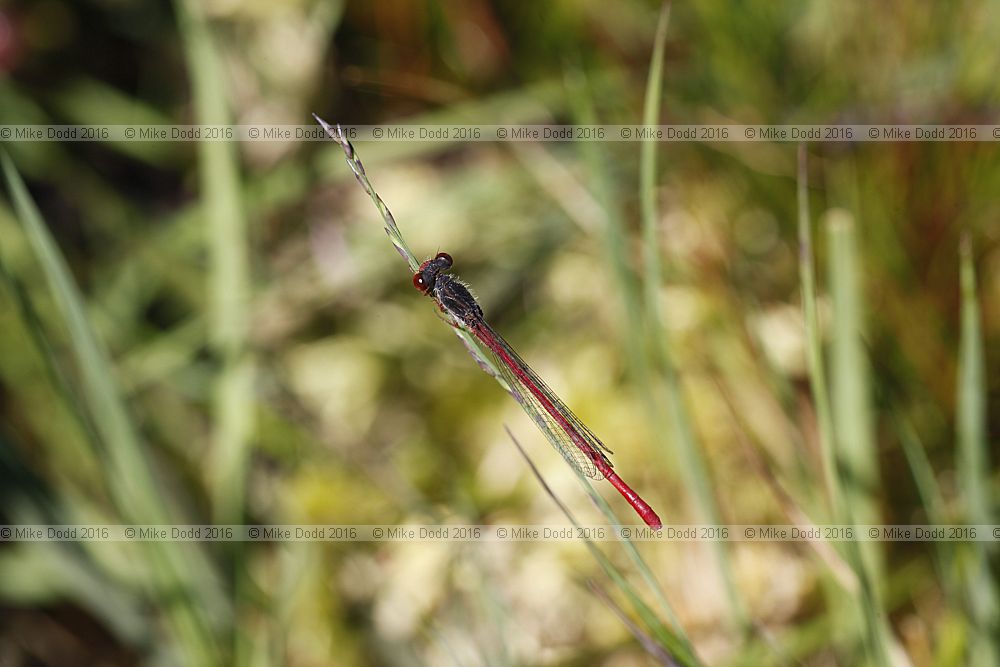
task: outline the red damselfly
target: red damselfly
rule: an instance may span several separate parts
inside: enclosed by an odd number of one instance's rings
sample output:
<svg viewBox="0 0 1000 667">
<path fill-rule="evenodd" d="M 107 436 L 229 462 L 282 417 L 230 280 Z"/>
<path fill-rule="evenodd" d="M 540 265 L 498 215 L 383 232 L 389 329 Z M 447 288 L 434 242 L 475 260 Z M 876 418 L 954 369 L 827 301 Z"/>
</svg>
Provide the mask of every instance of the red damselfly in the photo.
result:
<svg viewBox="0 0 1000 667">
<path fill-rule="evenodd" d="M 413 285 L 423 293 L 434 298 L 440 308 L 490 352 L 500 373 L 514 396 L 564 458 L 584 475 L 593 479 L 607 479 L 619 492 L 647 524 L 658 529 L 663 525 L 654 510 L 614 472 L 608 456 L 611 452 L 593 433 L 557 396 L 485 320 L 482 310 L 466 286 L 457 278 L 446 273 L 453 265 L 452 256 L 443 252 L 422 263 L 413 277 Z"/>
</svg>

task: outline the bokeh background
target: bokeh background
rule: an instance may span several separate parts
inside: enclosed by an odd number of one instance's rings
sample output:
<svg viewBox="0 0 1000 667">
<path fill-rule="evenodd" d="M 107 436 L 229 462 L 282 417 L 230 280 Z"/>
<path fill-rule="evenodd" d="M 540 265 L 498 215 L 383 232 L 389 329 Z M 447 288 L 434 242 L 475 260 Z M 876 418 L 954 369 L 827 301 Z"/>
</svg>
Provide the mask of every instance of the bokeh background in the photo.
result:
<svg viewBox="0 0 1000 667">
<path fill-rule="evenodd" d="M 995 522 L 1000 394 L 1000 153 L 993 143 L 820 143 L 800 148 L 792 143 L 506 143 L 358 142 L 369 176 L 419 257 L 447 249 L 495 325 L 613 450 L 618 471 L 672 524 Z M 508 424 L 553 491 L 583 524 L 606 524 L 575 477 L 505 392 L 476 365 L 411 281 L 336 142 L 4 143 L 6 187 L 0 205 L 0 513 L 4 523 L 569 524 L 503 430 Z M 997 665 L 996 548 L 981 544 L 637 543 L 640 562 L 623 542 L 598 543 L 606 563 L 580 543 L 7 543 L 0 546 L 0 665 L 647 665 Z M 35 0 L 0 3 L 0 124 L 310 123 L 310 111 L 339 123 L 838 123 L 992 123 L 997 119 L 1000 7 L 989 3 L 698 2 L 677 4 L 665 25 L 656 2 L 423 2 Z M 635 521 L 610 486 L 595 484 L 625 522 Z M 662 25 L 662 59 L 653 58 L 658 25 Z"/>
</svg>

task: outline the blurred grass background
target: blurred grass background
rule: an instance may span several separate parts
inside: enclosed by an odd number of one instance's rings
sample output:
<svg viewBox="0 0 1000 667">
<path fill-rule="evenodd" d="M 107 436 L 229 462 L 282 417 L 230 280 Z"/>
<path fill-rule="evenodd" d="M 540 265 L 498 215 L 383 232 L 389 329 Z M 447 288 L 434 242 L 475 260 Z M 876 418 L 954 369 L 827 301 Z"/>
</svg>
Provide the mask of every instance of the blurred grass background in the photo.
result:
<svg viewBox="0 0 1000 667">
<path fill-rule="evenodd" d="M 373 183 L 419 257 L 447 249 L 494 324 L 613 450 L 618 471 L 671 523 L 995 522 L 1000 274 L 1000 155 L 992 143 L 817 144 L 677 143 L 384 143 L 357 145 Z M 582 524 L 603 522 L 569 471 L 506 394 L 476 367 L 411 283 L 336 143 L 129 143 L 6 143 L 0 225 L 0 505 L 5 523 L 567 523 L 502 429 L 508 423 L 549 486 Z M 655 2 L 551 2 L 68 2 L 0 3 L 0 123 L 308 123 L 310 111 L 337 122 L 862 123 L 990 123 L 996 120 L 999 8 L 986 3 L 869 6 L 814 2 L 700 3 L 673 7 L 667 27 Z M 682 637 L 666 647 L 681 665 L 998 664 L 997 550 L 974 545 L 640 544 L 641 562 L 623 545 L 600 545 L 607 563 L 579 544 L 71 544 L 17 543 L 0 548 L 0 664 L 657 665 L 676 618 Z M 597 485 L 623 518 L 622 501 Z"/>
</svg>

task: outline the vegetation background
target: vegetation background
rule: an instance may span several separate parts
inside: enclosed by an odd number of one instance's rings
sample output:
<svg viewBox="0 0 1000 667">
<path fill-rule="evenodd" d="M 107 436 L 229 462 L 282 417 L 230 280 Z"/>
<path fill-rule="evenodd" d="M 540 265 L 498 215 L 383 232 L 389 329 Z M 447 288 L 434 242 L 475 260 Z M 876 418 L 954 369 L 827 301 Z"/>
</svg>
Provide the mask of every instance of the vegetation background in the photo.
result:
<svg viewBox="0 0 1000 667">
<path fill-rule="evenodd" d="M 496 143 L 453 141 L 358 143 L 368 174 L 418 256 L 450 251 L 493 323 L 612 449 L 619 472 L 672 524 L 995 523 L 1000 395 L 1000 155 L 994 143 L 779 143 Z M 504 431 L 507 424 L 554 493 L 584 525 L 608 521 L 508 395 L 484 374 L 416 291 L 335 142 L 3 142 L 5 193 L 0 205 L 0 512 L 3 523 L 569 524 Z M 539 541 L 514 543 L 6 543 L 0 546 L 0 664 L 481 665 L 999 665 L 996 543 L 596 543 Z M 0 124 L 310 123 L 310 111 L 340 123 L 989 123 L 997 121 L 1000 5 L 981 3 L 696 2 L 665 10 L 653 2 L 424 2 L 39 0 L 0 2 Z M 634 519 L 607 484 L 596 485 L 626 523 Z"/>
</svg>

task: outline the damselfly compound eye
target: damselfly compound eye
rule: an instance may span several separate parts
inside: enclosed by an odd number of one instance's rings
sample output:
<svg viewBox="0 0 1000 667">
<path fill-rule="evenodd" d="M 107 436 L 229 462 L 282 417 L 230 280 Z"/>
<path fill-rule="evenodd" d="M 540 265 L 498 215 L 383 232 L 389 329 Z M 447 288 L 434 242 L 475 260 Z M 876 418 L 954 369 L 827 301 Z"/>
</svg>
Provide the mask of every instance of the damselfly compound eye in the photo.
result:
<svg viewBox="0 0 1000 667">
<path fill-rule="evenodd" d="M 444 262 L 446 267 L 451 267 L 453 264 L 453 260 L 450 254 L 443 252 L 441 252 L 436 255 L 435 259 Z"/>
<path fill-rule="evenodd" d="M 422 272 L 418 272 L 413 275 L 412 281 L 415 288 L 422 292 L 427 292 L 427 285 L 424 279 Z"/>
</svg>

